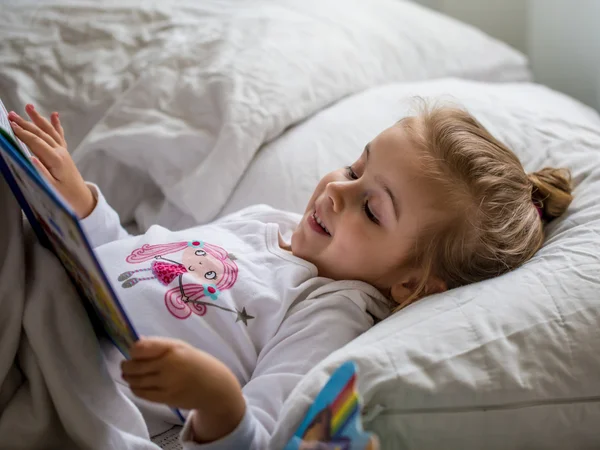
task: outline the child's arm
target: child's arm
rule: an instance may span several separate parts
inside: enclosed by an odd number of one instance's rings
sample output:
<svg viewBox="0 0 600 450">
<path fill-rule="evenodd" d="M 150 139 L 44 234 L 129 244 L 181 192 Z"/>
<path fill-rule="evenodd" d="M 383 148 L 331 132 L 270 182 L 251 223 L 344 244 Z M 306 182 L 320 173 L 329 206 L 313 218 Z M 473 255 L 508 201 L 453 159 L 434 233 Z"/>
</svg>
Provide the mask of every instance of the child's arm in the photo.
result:
<svg viewBox="0 0 600 450">
<path fill-rule="evenodd" d="M 76 214 L 80 219 L 85 230 L 89 236 L 93 247 L 115 240 L 123 238 L 129 235 L 122 227 L 117 214 L 107 203 L 97 187 L 87 184 L 83 179 L 68 151 L 63 129 L 57 112 L 53 112 L 49 121 L 37 112 L 33 105 L 27 105 L 25 109 L 32 121 L 31 123 L 11 110 L 8 116 L 16 136 L 27 145 L 35 157 L 31 159 L 33 164 L 44 177 L 62 196 L 73 209 Z"/>
<path fill-rule="evenodd" d="M 284 402 L 296 385 L 307 372 L 328 355 L 364 332 L 372 325 L 366 313 L 349 298 L 338 296 L 305 300 L 295 307 L 278 331 L 260 353 L 252 378 L 241 391 L 236 379 L 226 366 L 205 353 L 183 343 L 176 344 L 180 350 L 167 352 L 168 358 L 157 357 L 151 361 L 144 361 L 144 369 L 135 368 L 140 365 L 136 358 L 123 364 L 124 377 L 136 395 L 146 399 L 192 410 L 184 429 L 183 437 L 185 448 L 211 450 L 232 449 L 253 449 L 260 450 L 268 448 L 270 438 Z"/>
<path fill-rule="evenodd" d="M 131 236 L 122 226 L 118 214 L 108 203 L 97 186 L 87 183 L 88 186 L 96 199 L 96 206 L 88 216 L 80 221 L 81 225 L 89 238 L 91 244 L 93 248 L 99 247 L 101 245 Z"/>
</svg>

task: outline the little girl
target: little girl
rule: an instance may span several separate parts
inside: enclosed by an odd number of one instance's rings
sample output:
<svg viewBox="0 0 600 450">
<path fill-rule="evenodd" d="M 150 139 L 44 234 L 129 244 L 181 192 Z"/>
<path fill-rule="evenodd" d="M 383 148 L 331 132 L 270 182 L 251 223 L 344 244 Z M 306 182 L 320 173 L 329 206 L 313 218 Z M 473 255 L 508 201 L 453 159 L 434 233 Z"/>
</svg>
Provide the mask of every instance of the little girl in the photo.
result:
<svg viewBox="0 0 600 450">
<path fill-rule="evenodd" d="M 151 425 L 176 420 L 165 404 L 190 411 L 181 437 L 186 448 L 221 449 L 266 449 L 284 400 L 305 373 L 324 358 L 368 329 L 377 321 L 423 297 L 499 275 L 522 265 L 541 247 L 544 237 L 544 224 L 563 213 L 571 201 L 569 171 L 548 168 L 527 176 L 517 157 L 464 110 L 438 107 L 404 119 L 370 141 L 354 164 L 329 173 L 319 182 L 302 217 L 263 206 L 251 207 L 207 225 L 175 233 L 155 225 L 142 236 L 129 236 L 96 186 L 85 183 L 69 155 L 57 112 L 47 121 L 30 105 L 26 107 L 32 123 L 11 112 L 9 116 L 15 133 L 35 154 L 34 164 L 74 208 L 135 328 L 144 336 L 166 336 L 143 338 L 131 348 L 132 359 L 121 363 L 123 385 L 136 400 Z M 109 367 L 122 362 L 108 352 Z"/>
</svg>

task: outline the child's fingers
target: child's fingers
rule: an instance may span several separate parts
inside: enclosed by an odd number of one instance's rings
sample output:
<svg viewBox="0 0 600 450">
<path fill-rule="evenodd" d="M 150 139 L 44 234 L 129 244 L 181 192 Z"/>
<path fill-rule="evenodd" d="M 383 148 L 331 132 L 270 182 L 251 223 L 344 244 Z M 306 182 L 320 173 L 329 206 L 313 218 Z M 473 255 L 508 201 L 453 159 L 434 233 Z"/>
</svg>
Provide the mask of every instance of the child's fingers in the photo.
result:
<svg viewBox="0 0 600 450">
<path fill-rule="evenodd" d="M 50 123 L 46 118 L 39 114 L 32 104 L 28 104 L 25 109 L 27 113 L 34 123 L 42 130 L 54 139 L 57 144 L 61 144 L 61 137 L 57 131 Z"/>
<path fill-rule="evenodd" d="M 161 403 L 166 403 L 167 398 L 163 390 L 150 388 L 149 389 L 137 388 L 131 388 L 132 393 L 138 397 L 152 402 Z"/>
<path fill-rule="evenodd" d="M 155 359 L 151 360 L 126 360 L 121 363 L 121 367 L 122 375 L 130 377 L 150 375 L 154 374 L 158 374 L 163 368 L 164 362 L 159 359 Z"/>
<path fill-rule="evenodd" d="M 25 143 L 34 154 L 34 155 L 38 157 L 44 166 L 50 171 L 60 163 L 60 158 L 49 144 L 36 135 L 24 129 L 14 122 L 11 122 L 13 130 L 18 138 Z"/>
<path fill-rule="evenodd" d="M 56 143 L 51 136 L 50 136 L 37 126 L 23 118 L 17 114 L 11 111 L 8 116 L 10 120 L 18 124 L 22 128 L 37 136 L 43 140 L 51 146 L 55 146 Z"/>
<path fill-rule="evenodd" d="M 135 376 L 127 375 L 123 375 L 123 379 L 126 381 L 131 389 L 161 389 L 164 383 L 162 377 L 157 374 L 151 374 L 149 375 Z"/>
<path fill-rule="evenodd" d="M 59 115 L 58 112 L 53 112 L 51 115 L 51 123 L 53 127 L 57 132 L 60 136 L 61 140 L 61 144 L 66 147 L 66 144 L 64 136 L 64 130 L 60 121 Z"/>
<path fill-rule="evenodd" d="M 55 179 L 52 175 L 37 157 L 32 157 L 31 160 L 33 164 L 36 168 L 48 181 L 53 182 L 55 181 Z"/>
<path fill-rule="evenodd" d="M 152 359 L 158 358 L 177 345 L 177 341 L 165 338 L 142 338 L 133 345 L 130 351 L 131 358 L 135 360 Z"/>
</svg>

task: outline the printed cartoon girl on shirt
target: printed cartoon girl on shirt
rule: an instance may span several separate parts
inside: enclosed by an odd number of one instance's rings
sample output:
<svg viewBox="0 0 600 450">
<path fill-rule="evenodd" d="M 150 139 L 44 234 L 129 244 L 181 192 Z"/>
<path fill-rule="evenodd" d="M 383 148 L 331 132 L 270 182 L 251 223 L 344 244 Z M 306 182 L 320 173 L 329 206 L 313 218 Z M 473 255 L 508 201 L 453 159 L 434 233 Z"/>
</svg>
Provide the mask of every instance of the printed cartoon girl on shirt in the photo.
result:
<svg viewBox="0 0 600 450">
<path fill-rule="evenodd" d="M 143 281 L 152 280 L 158 280 L 162 285 L 167 286 L 177 279 L 177 286 L 172 288 L 165 293 L 165 303 L 170 313 L 176 318 L 184 319 L 194 313 L 200 316 L 205 315 L 209 306 L 237 314 L 236 322 L 241 320 L 246 326 L 249 319 L 255 318 L 246 312 L 245 308 L 239 311 L 201 300 L 205 297 L 210 298 L 213 302 L 217 300 L 221 292 L 232 287 L 237 279 L 238 268 L 235 262 L 235 257 L 220 247 L 200 241 L 192 241 L 167 244 L 150 245 L 146 244 L 132 252 L 126 259 L 127 263 L 134 264 L 151 261 L 150 267 L 124 272 L 118 278 L 124 288 L 130 288 Z M 183 250 L 181 263 L 163 256 Z M 184 283 L 183 279 L 184 275 L 193 276 L 196 283 Z"/>
</svg>

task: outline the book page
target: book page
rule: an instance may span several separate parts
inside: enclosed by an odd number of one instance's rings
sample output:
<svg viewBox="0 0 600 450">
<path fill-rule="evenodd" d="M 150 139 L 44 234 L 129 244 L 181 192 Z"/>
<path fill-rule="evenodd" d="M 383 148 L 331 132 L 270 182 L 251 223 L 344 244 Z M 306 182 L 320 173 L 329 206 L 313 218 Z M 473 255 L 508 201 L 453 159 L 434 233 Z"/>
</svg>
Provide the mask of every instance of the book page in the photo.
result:
<svg viewBox="0 0 600 450">
<path fill-rule="evenodd" d="M 358 391 L 356 366 L 354 362 L 348 361 L 337 368 L 319 393 L 310 407 L 292 439 L 288 442 L 284 450 L 378 450 L 380 446 L 378 437 L 373 433 L 364 431 L 361 418 L 361 399 Z"/>
</svg>

